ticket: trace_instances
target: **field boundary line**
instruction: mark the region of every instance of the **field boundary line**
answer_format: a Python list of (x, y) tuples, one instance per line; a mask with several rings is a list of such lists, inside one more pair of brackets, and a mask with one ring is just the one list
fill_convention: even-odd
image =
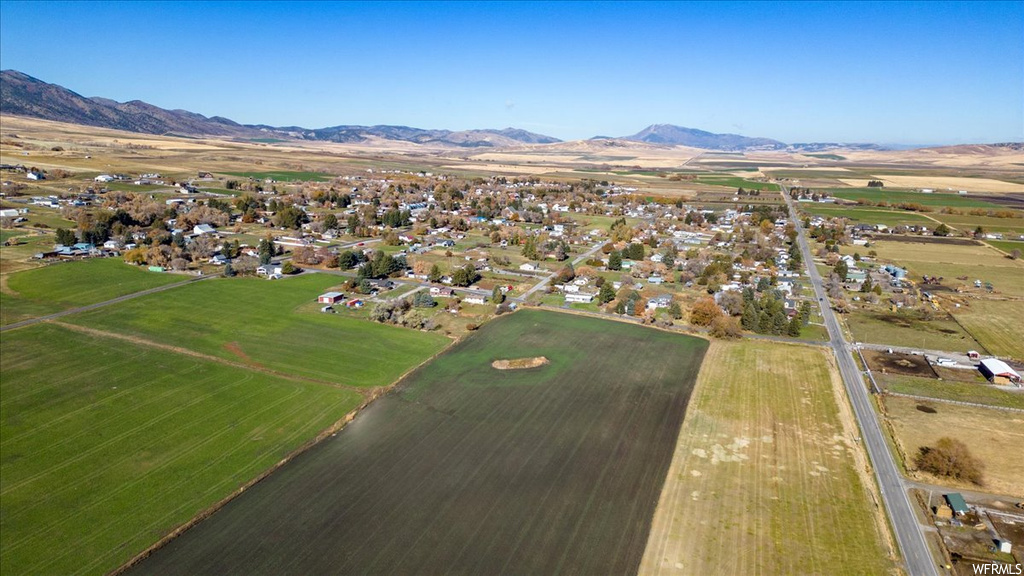
[(356, 392), (365, 397), (369, 395), (368, 391), (372, 389), (358, 387), (299, 376), (275, 370), (258, 365), (236, 362), (212, 355), (181, 347), (161, 343), (135, 336), (124, 335), (88, 327), (48, 319), (47, 323), (74, 331), (95, 336), (116, 339), (139, 345), (197, 358), (245, 370), (263, 373), (291, 381), (311, 383)]
[(885, 395), (900, 397), (923, 401), (933, 401), (958, 405), (969, 407), (993, 409), (1022, 413), (1024, 413), (1024, 409), (1004, 406), (992, 405), (938, 398), (923, 396), (887, 391)]
[[(119, 576), (135, 566), (172, 541), (211, 516), (243, 493), (268, 477), (289, 462), (345, 428), (362, 411), (377, 399), (389, 393), (408, 376), (446, 352), (462, 338), (453, 338), (451, 343), (418, 364), (410, 368), (388, 385), (369, 388), (359, 389), (364, 398), (363, 402), (325, 429), (287, 454), (280, 460), (217, 502), (203, 510), (187, 521), (176, 528), (111, 572), (106, 576)], [(225, 363), (234, 364), (228, 361), (216, 359)]]
[(109, 300), (70, 309), (34, 318), (27, 319), (0, 327), (0, 332), (16, 329), (42, 322), (54, 320), (69, 315), (88, 311), (147, 295), (183, 286), (195, 282), (217, 277), (219, 275), (207, 275), (189, 279), (179, 282), (156, 287), (120, 296)]

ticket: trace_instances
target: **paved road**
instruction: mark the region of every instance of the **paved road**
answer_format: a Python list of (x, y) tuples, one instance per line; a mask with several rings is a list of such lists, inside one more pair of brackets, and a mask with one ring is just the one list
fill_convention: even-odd
[(196, 277), (180, 282), (165, 285), (129, 294), (105, 301), (89, 305), (78, 307), (39, 317), (25, 320), (0, 327), (0, 331), (6, 331), (73, 314), (107, 306), (142, 296), (167, 290), (182, 286), (190, 283), (208, 278), (216, 277), (219, 275), (205, 275), (207, 276)]
[(913, 576), (921, 575), (928, 576), (937, 575), (936, 564), (927, 546), (921, 526), (906, 492), (906, 488), (887, 445), (860, 371), (854, 360), (834, 312), (830, 307), (808, 243), (788, 190), (785, 186), (781, 186), (792, 220), (797, 226), (798, 240), (825, 323), (843, 380), (861, 430), (863, 440), (874, 469), (885, 507), (888, 512), (908, 573)]

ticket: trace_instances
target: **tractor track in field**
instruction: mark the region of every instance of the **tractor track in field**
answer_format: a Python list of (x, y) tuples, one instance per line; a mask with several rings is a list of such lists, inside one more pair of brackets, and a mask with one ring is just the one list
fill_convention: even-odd
[[(94, 336), (121, 340), (147, 347), (159, 349), (246, 370), (259, 372), (295, 382), (313, 383), (356, 392), (365, 398), (373, 396), (375, 388), (362, 388), (313, 378), (301, 377), (271, 369), (254, 362), (248, 363), (231, 361), (220, 357), (177, 346), (161, 343), (135, 336), (125, 335), (67, 323), (53, 320), (47, 322), (67, 329)], [(236, 349), (237, 344), (231, 343)]]

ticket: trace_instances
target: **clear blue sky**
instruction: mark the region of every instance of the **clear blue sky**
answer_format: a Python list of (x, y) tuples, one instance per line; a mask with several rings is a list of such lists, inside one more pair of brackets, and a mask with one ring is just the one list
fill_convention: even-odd
[(0, 64), (89, 96), (143, 100), (156, 105), (227, 117), (240, 122), (319, 127), (347, 124), (390, 124), (453, 129), (518, 127), (566, 139), (633, 134), (651, 123), (668, 123), (714, 131), (776, 138), (787, 142), (832, 141), (926, 144), (1024, 140), (1024, 2), (682, 3), (366, 3), (0, 2)]

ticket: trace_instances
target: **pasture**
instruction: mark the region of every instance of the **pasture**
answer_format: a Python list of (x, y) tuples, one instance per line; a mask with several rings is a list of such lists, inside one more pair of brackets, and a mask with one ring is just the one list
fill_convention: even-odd
[(978, 342), (954, 320), (947, 316), (943, 317), (938, 314), (932, 320), (923, 320), (917, 313), (904, 311), (892, 312), (885, 310), (857, 310), (845, 316), (844, 319), (854, 341), (905, 346), (931, 350), (945, 350), (965, 352), (978, 346)]
[[(137, 566), (138, 574), (312, 574), (321, 573), (602, 574), (635, 573), (641, 559), (651, 518), (707, 342), (703, 340), (618, 322), (525, 309), (489, 323), (404, 380), (394, 391), (370, 405), (344, 430), (305, 453)], [(550, 362), (536, 368), (496, 370), (491, 361), (542, 357)]]
[(894, 570), (882, 534), (886, 525), (872, 503), (871, 480), (864, 472), (866, 457), (855, 440), (859, 435), (838, 376), (823, 349), (753, 341), (713, 343), (706, 356), (676, 447), (671, 467), (660, 498), (640, 572), (644, 574), (882, 574)]
[(796, 205), (801, 212), (826, 218), (845, 218), (854, 223), (859, 223), (876, 225), (880, 224), (892, 228), (902, 225), (921, 225), (932, 227), (936, 225), (935, 221), (928, 217), (917, 213), (902, 210), (848, 206), (825, 203), (801, 202)]
[(365, 321), (339, 314), (321, 314), (305, 304), (315, 301), (318, 295), (339, 282), (338, 276), (305, 274), (276, 281), (254, 278), (223, 278), (211, 279), (69, 317), (68, 322), (170, 345), (184, 345), (193, 350), (233, 361), (339, 385), (365, 387), (385, 385), (400, 377), (403, 372), (444, 348), (450, 341), (443, 335), (410, 330)]
[[(1004, 358), (1008, 357), (1024, 362), (1024, 341), (1021, 337), (1020, 324), (1024, 319), (1024, 300), (970, 300), (969, 306), (962, 306), (954, 311), (954, 315), (958, 322), (979, 342), (991, 353)], [(1024, 271), (1020, 277), (1024, 280)]]
[(748, 190), (761, 190), (775, 192), (780, 190), (779, 186), (775, 183), (757, 182), (734, 176), (701, 176), (696, 179), (695, 182), (707, 185), (730, 187), (734, 189), (741, 188)]
[(29, 318), (42, 316), (80, 306), (97, 303), (128, 294), (177, 282), (188, 280), (191, 276), (151, 272), (143, 268), (126, 264), (119, 259), (107, 258), (96, 258), (86, 260), (57, 263), (39, 268), (9, 274), (5, 280), (5, 289), (0, 290), (0, 324), (8, 324)]
[[(934, 213), (933, 217), (949, 226), (967, 233), (973, 233), (977, 227), (981, 226), (985, 232), (1001, 233), (1009, 237), (1016, 235), (1024, 234), (1024, 218), (1001, 218), (984, 215), (956, 214), (950, 214)], [(1017, 214), (1022, 214), (1018, 210)]]
[(266, 180), (268, 179), (281, 182), (298, 181), (324, 182), (330, 180), (333, 176), (329, 174), (306, 171), (297, 171), (277, 170), (275, 171), (226, 172), (217, 172), (223, 174), (245, 178), (250, 178), (258, 180)]
[(81, 333), (46, 323), (3, 333), (0, 388), (0, 572), (8, 576), (46, 574), (98, 574), (109, 572), (182, 523), (228, 495), (351, 411), (361, 400), (360, 394), (314, 383), (283, 379), (189, 356)]
[[(1024, 413), (917, 400), (909, 398), (886, 396), (882, 402), (907, 468), (914, 468), (906, 459), (912, 460), (922, 446), (932, 446), (941, 437), (951, 437), (966, 444), (971, 453), (985, 465), (985, 491), (1024, 498), (1024, 462), (1020, 448), (1024, 443)], [(967, 489), (978, 489), (970, 483), (960, 483), (911, 470), (911, 475), (923, 481)]]
[[(1016, 408), (1024, 410), (1024, 394), (991, 385), (982, 379), (980, 382), (968, 382), (892, 374), (880, 374), (876, 372), (875, 379), (888, 391), (896, 393), (940, 399), (996, 406)], [(971, 372), (981, 378), (978, 371)]]
[(863, 201), (875, 204), (887, 203), (892, 204), (909, 203), (932, 207), (941, 207), (1003, 209), (998, 205), (968, 196), (946, 193), (935, 193), (927, 194), (913, 191), (870, 188), (838, 188), (827, 190), (833, 197), (856, 201)]
[[(881, 240), (871, 244), (871, 249), (877, 252), (878, 258), (894, 262), (909, 269), (914, 280), (920, 279), (922, 275), (944, 277), (944, 284), (951, 286), (972, 284), (975, 279), (993, 283), (996, 292), (1007, 296), (1024, 297), (1024, 282), (1020, 281), (1024, 273), (1024, 261), (1012, 260), (984, 245), (959, 245), (944, 243), (906, 242)], [(969, 279), (964, 281), (955, 280), (965, 276)], [(843, 252), (853, 252), (852, 248)]]

